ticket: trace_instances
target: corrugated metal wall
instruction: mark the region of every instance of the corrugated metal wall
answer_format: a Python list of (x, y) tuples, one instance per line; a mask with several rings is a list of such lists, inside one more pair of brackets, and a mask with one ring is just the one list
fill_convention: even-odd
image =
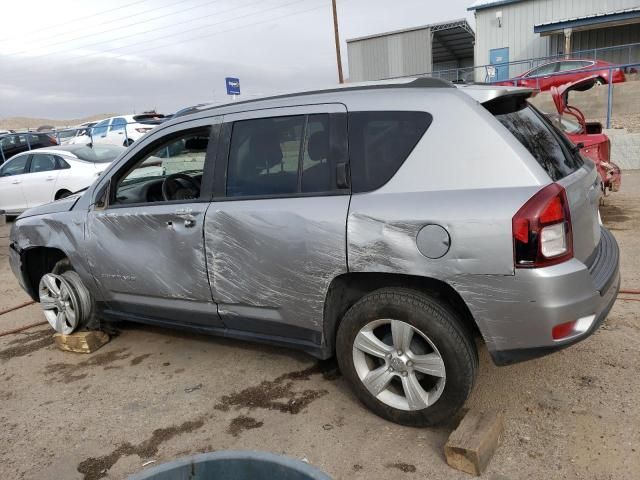
[(432, 71), (431, 30), (427, 28), (423, 29), (404, 32), (378, 37), (348, 42), (349, 81), (353, 82), (384, 79), (392, 77), (409, 76)]
[[(551, 36), (543, 37), (533, 31), (534, 25), (537, 24), (593, 14), (610, 12), (639, 6), (639, 0), (524, 0), (515, 3), (493, 7), (476, 11), (476, 24), (475, 65), (489, 64), (489, 53), (491, 49), (509, 47), (509, 61), (552, 55), (557, 53), (557, 47), (551, 48)], [(512, 66), (509, 75), (513, 76), (522, 72), (516, 67)], [(502, 11), (502, 26), (498, 28), (497, 11)], [(578, 41), (583, 41), (581, 36)], [(522, 71), (527, 70), (523, 66)]]

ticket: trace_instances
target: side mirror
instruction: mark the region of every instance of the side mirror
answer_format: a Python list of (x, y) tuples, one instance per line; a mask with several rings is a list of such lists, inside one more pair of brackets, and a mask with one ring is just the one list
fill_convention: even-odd
[(583, 149), (585, 145), (584, 144), (583, 142), (580, 142), (576, 144), (576, 148), (579, 150)]
[(110, 188), (110, 181), (100, 187), (97, 192), (95, 196), (93, 205), (95, 210), (101, 210), (105, 209), (108, 203), (108, 199)]

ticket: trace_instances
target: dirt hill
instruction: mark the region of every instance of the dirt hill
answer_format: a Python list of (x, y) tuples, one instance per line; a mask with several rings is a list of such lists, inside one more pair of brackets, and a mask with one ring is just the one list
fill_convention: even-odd
[(0, 129), (9, 129), (14, 130), (30, 128), (35, 129), (43, 125), (49, 125), (57, 127), (61, 127), (74, 126), (85, 122), (101, 120), (101, 119), (117, 115), (113, 113), (105, 113), (103, 114), (98, 114), (78, 119), (60, 120), (47, 119), (43, 118), (17, 117), (0, 118)]

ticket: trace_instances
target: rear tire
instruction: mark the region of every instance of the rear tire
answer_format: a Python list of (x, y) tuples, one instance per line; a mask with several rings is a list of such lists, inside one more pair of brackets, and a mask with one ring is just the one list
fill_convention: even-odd
[(348, 379), (355, 394), (368, 408), (381, 417), (399, 424), (417, 427), (431, 426), (450, 419), (462, 407), (472, 390), (478, 366), (478, 358), (472, 335), (449, 306), (434, 297), (415, 290), (400, 288), (385, 288), (366, 295), (348, 310), (338, 329), (336, 343), (337, 360), (344, 376)]
[(607, 83), (605, 79), (600, 77), (598, 77), (595, 82), (596, 87), (597, 86), (601, 86), (606, 84)]

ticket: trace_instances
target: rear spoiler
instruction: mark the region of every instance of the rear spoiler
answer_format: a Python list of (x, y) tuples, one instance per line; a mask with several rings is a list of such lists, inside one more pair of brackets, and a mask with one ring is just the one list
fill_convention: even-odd
[(501, 98), (506, 100), (506, 97), (511, 97), (512, 101), (514, 96), (522, 99), (526, 99), (535, 96), (538, 92), (538, 90), (534, 89), (518, 87), (495, 85), (463, 84), (457, 84), (457, 88), (485, 106)]

